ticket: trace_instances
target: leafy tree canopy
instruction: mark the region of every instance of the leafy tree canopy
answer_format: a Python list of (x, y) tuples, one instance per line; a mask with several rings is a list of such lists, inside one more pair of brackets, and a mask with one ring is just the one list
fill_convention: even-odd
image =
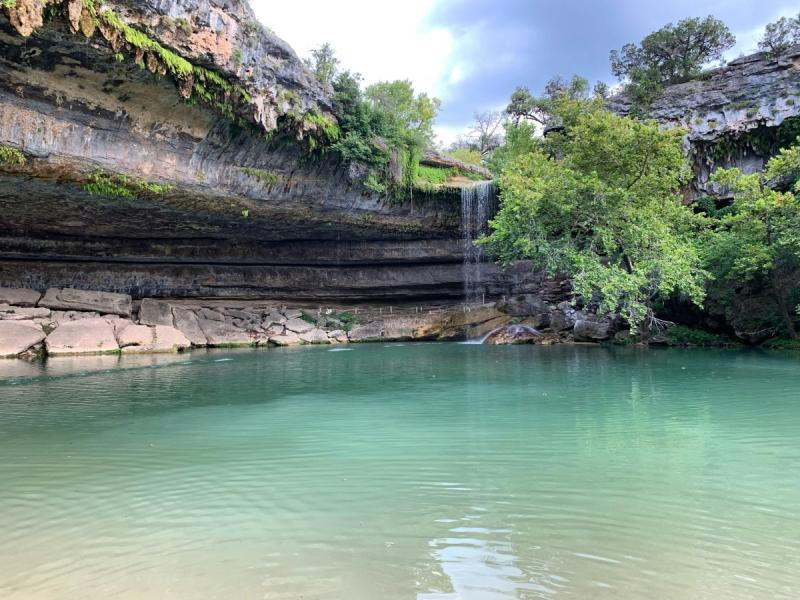
[(340, 61), (336, 58), (334, 50), (330, 43), (326, 43), (318, 48), (311, 51), (311, 57), (305, 59), (304, 62), (320, 82), (326, 85), (331, 85), (338, 73), (339, 65)]
[(688, 175), (682, 144), (683, 130), (661, 130), (656, 122), (643, 122), (614, 115), (602, 109), (599, 102), (574, 101), (564, 95), (553, 111), (565, 124), (557, 144), (558, 159), (545, 146), (520, 154), (507, 164), (499, 181), (504, 204), (491, 224), (492, 234), (480, 242), (506, 265), (517, 259), (532, 259), (552, 274), (561, 273), (572, 278), (576, 292), (591, 302), (596, 302), (601, 312), (619, 312), (631, 325), (639, 324), (651, 314), (650, 308), (656, 297), (683, 294), (699, 304), (703, 298), (704, 273), (692, 238), (705, 220), (683, 205), (679, 190)]
[(786, 50), (793, 45), (800, 44), (800, 12), (797, 17), (791, 18), (782, 17), (776, 21), (767, 25), (765, 32), (762, 38), (759, 42), (759, 49), (774, 54), (779, 54)]
[[(767, 182), (796, 181), (800, 176), (800, 145), (783, 150), (769, 162), (764, 173), (743, 174), (739, 169), (719, 169), (711, 179), (734, 195), (733, 203), (723, 211), (712, 235), (706, 237), (703, 246), (705, 261), (720, 286), (730, 282), (737, 286), (753, 283), (767, 287), (775, 298), (786, 334), (797, 337), (788, 300), (796, 285), (793, 273), (800, 265), (800, 203), (796, 194), (790, 191), (780, 191), (770, 187)], [(800, 192), (800, 184), (795, 183), (795, 192)]]

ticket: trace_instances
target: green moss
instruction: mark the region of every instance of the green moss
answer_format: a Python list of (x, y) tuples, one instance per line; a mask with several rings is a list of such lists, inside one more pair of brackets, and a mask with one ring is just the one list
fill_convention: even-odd
[(17, 4), (17, 0), (0, 0), (0, 7), (7, 9), (11, 9), (15, 8)]
[(0, 146), (0, 165), (7, 165), (11, 166), (18, 165), (24, 165), (26, 162), (26, 157), (21, 151), (15, 148), (7, 146)]
[(304, 311), (301, 311), (300, 319), (312, 325), (317, 326), (317, 318), (316, 316)]
[(175, 20), (175, 24), (184, 34), (188, 35), (192, 33), (193, 29), (190, 23), (186, 18), (180, 17)]
[(232, 62), (237, 69), (242, 66), (243, 59), (242, 52), (240, 48), (236, 48), (232, 51), (231, 58)]
[(800, 339), (778, 339), (776, 340), (772, 340), (764, 344), (764, 347), (771, 349), (779, 350), (783, 350), (800, 351)]
[(325, 137), (330, 141), (335, 141), (339, 138), (341, 133), (338, 125), (331, 118), (313, 111), (310, 111), (304, 115), (303, 119), (306, 124), (312, 125), (319, 130), (323, 132)]
[(251, 168), (240, 168), (244, 173), (250, 177), (257, 180), (266, 186), (271, 187), (277, 185), (280, 181), (280, 176), (271, 171), (261, 169)]
[(83, 0), (83, 5), (85, 9), (89, 12), (92, 17), (97, 17), (97, 11), (94, 0)]
[(686, 327), (679, 326), (671, 328), (667, 333), (667, 337), (676, 345), (691, 346), (707, 346), (716, 347), (729, 345), (733, 344), (729, 339), (723, 336), (705, 331)]
[(173, 186), (147, 182), (134, 179), (124, 175), (107, 173), (102, 171), (96, 171), (90, 175), (89, 182), (83, 187), (89, 194), (109, 197), (135, 199), (147, 194), (162, 194), (171, 190)]

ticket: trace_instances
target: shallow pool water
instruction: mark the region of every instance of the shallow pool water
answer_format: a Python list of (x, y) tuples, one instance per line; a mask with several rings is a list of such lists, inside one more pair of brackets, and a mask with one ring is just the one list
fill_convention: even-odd
[(170, 599), (497, 600), (538, 598), (615, 599), (797, 599), (800, 593), (800, 357), (790, 354), (726, 351), (633, 350), (584, 347), (489, 347), (453, 344), (356, 345), (341, 353), (328, 348), (214, 353), (162, 357), (55, 359), (45, 363), (0, 362), (0, 599)]

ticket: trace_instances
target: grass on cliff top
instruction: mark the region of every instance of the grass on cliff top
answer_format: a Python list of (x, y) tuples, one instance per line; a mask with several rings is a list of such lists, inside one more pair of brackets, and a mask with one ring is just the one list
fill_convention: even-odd
[(446, 185), (448, 181), (454, 178), (465, 178), (474, 181), (485, 181), (484, 177), (476, 173), (466, 171), (456, 168), (442, 168), (423, 165), (419, 165), (414, 183), (415, 188), (425, 191), (433, 191), (439, 187)]

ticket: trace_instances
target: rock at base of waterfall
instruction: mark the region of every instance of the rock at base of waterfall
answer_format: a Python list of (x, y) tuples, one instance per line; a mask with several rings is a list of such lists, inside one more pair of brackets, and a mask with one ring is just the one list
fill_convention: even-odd
[(536, 343), (542, 337), (541, 333), (530, 327), (522, 325), (508, 325), (494, 331), (485, 339), (483, 343), (489, 345), (516, 345)]
[(328, 336), (323, 330), (319, 329), (313, 329), (310, 331), (305, 333), (299, 334), (300, 339), (304, 342), (308, 344), (318, 345), (331, 343)]

